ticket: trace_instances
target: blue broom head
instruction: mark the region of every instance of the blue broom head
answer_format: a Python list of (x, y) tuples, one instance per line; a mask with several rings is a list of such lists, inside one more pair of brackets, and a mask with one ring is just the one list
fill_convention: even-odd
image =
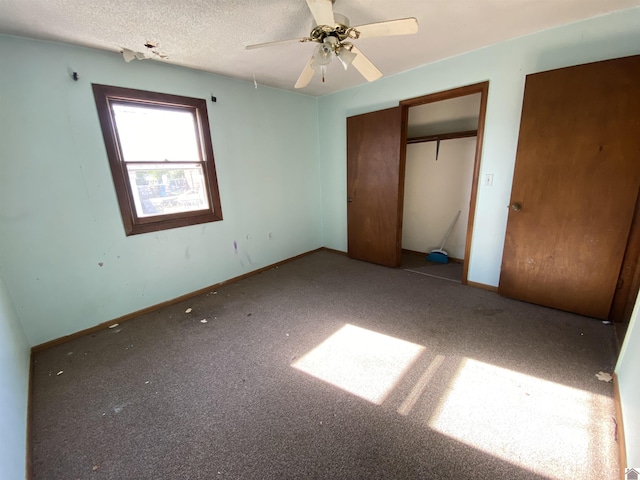
[(437, 263), (448, 264), (449, 260), (448, 261), (448, 256), (446, 253), (437, 251), (432, 251), (434, 252), (429, 253), (426, 258), (427, 261)]

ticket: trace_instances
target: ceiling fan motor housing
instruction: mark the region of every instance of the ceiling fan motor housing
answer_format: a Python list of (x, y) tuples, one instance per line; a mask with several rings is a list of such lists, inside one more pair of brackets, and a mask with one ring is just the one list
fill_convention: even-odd
[(345, 16), (337, 13), (334, 16), (334, 26), (324, 25), (317, 25), (311, 32), (309, 37), (312, 42), (325, 43), (325, 40), (331, 37), (335, 38), (337, 42), (329, 40), (334, 46), (334, 48), (338, 48), (342, 42), (348, 39), (356, 39), (360, 36), (358, 31), (350, 27), (349, 19)]

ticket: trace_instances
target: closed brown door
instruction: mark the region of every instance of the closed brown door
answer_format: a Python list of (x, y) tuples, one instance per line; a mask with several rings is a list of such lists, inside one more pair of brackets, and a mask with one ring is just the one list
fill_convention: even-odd
[(640, 181), (640, 55), (557, 70), (527, 76), (499, 290), (505, 296), (598, 318), (607, 318), (618, 279), (628, 239)]
[(347, 198), (348, 254), (352, 258), (392, 267), (399, 267), (401, 262), (402, 205), (404, 180), (404, 166), (406, 146), (406, 134), (403, 107), (389, 109), (347, 118)]

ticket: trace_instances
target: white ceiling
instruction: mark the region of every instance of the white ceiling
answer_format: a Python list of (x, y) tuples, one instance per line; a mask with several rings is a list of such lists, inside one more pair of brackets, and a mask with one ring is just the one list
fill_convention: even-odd
[[(312, 53), (314, 43), (297, 43), (247, 51), (245, 45), (308, 36), (312, 26), (312, 17), (305, 0), (100, 0), (0, 0), (0, 33), (64, 42), (117, 52), (124, 48), (142, 52), (147, 40), (159, 43), (161, 51), (170, 57), (166, 62), (251, 81), (280, 88), (291, 89)], [(354, 25), (412, 16), (418, 19), (420, 31), (415, 35), (357, 40), (356, 44), (386, 76), (515, 37), (640, 4), (639, 0), (336, 0), (333, 10), (347, 16)], [(311, 95), (323, 95), (364, 83), (364, 79), (352, 67), (346, 73), (335, 60), (328, 70), (324, 85), (317, 75), (302, 92)]]

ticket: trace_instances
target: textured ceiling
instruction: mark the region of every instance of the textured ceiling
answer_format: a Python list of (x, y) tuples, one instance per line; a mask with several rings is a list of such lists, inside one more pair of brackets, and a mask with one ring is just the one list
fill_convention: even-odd
[[(247, 51), (245, 45), (308, 36), (312, 26), (312, 17), (304, 0), (102, 0), (98, 2), (83, 0), (0, 0), (0, 33), (71, 43), (117, 52), (124, 48), (143, 52), (147, 41), (159, 42), (159, 50), (169, 57), (166, 62), (251, 81), (280, 88), (291, 89), (312, 53), (314, 44), (296, 43)], [(354, 25), (412, 16), (418, 19), (420, 31), (415, 35), (357, 40), (356, 44), (385, 75), (389, 75), (515, 37), (640, 4), (639, 0), (335, 0), (334, 10), (347, 16)], [(364, 79), (352, 67), (346, 73), (335, 60), (329, 67), (324, 85), (317, 74), (301, 93), (323, 95), (364, 83)]]

